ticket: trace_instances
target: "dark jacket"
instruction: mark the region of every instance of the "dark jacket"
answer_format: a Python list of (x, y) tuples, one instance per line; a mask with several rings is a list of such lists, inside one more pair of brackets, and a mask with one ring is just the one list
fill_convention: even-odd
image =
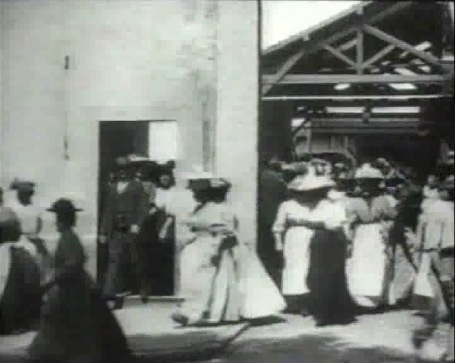
[(101, 297), (101, 293), (84, 269), (85, 255), (83, 247), (78, 237), (71, 229), (62, 233), (56, 250), (54, 263), (55, 275), (47, 295), (42, 311), (41, 320), (37, 334), (29, 348), (29, 356), (32, 361), (49, 363), (56, 362), (82, 361), (87, 362), (129, 362), (129, 351), (126, 340), (121, 328)]
[(103, 214), (100, 232), (101, 235), (109, 236), (114, 229), (128, 229), (132, 225), (141, 225), (148, 212), (149, 206), (149, 196), (145, 191), (141, 183), (134, 180), (129, 182), (126, 188), (123, 192), (119, 193), (116, 188), (116, 184), (110, 187), (106, 203)]

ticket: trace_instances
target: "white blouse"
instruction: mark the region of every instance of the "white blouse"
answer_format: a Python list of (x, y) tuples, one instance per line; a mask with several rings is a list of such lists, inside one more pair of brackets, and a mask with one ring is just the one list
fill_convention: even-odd
[(275, 233), (284, 233), (288, 227), (287, 226), (287, 221), (291, 219), (302, 219), (309, 218), (310, 214), (310, 209), (307, 207), (300, 204), (294, 200), (290, 200), (283, 202), (280, 206), (278, 210), (276, 219), (271, 231)]
[(18, 217), (21, 224), (21, 230), (24, 235), (28, 235), (37, 236), (41, 231), (40, 225), (39, 221), (41, 217), (41, 212), (40, 208), (32, 204), (25, 206), (16, 201), (11, 207)]

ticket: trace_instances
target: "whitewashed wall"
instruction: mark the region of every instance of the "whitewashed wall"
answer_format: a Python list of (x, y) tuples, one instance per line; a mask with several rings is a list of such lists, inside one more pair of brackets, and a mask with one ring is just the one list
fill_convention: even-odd
[[(202, 151), (203, 146), (200, 102), (195, 80), (194, 45), (206, 41), (205, 29), (194, 25), (205, 1), (189, 2), (185, 0), (161, 1), (86, 1), (72, 0), (56, 1), (8, 0), (2, 2), (3, 20), (1, 30), (3, 113), (1, 154), (3, 158), (1, 184), (7, 187), (14, 177), (28, 178), (37, 182), (37, 202), (45, 207), (58, 197), (68, 195), (85, 210), (80, 217), (78, 230), (83, 235), (90, 258), (89, 269), (95, 272), (97, 204), (98, 122), (105, 120), (131, 120), (174, 119), (179, 122), (183, 154), (179, 164), (184, 168), (203, 163)], [(52, 216), (46, 214), (44, 234), (51, 240), (55, 238)], [(68, 134), (68, 161), (64, 157), (64, 133)], [(65, 74), (64, 65), (65, 55), (70, 57), (70, 68)]]
[[(255, 240), (257, 91), (257, 10), (255, 1), (219, 1), (219, 19), (217, 28), (216, 8), (210, 0), (120, 0), (116, 1), (94, 0), (5, 0), (0, 2), (2, 15), (0, 26), (1, 77), (0, 88), (3, 95), (0, 129), (2, 140), (0, 147), (0, 184), (5, 187), (16, 177), (29, 178), (37, 183), (37, 202), (45, 207), (58, 197), (68, 195), (85, 210), (80, 216), (78, 231), (83, 237), (90, 257), (89, 270), (96, 271), (96, 247), (98, 139), (98, 122), (105, 120), (131, 120), (174, 119), (179, 122), (182, 155), (178, 165), (181, 172), (203, 164), (208, 169), (215, 163), (220, 172), (233, 180), (235, 186), (232, 195), (233, 203), (241, 213), (244, 239)], [(44, 235), (51, 240), (55, 238), (52, 215), (46, 214)], [(68, 135), (68, 161), (64, 157), (64, 133)], [(70, 57), (70, 70), (63, 70), (65, 55)], [(217, 53), (212, 46), (218, 37), (220, 47)], [(203, 121), (208, 127), (204, 134)]]
[(220, 17), (218, 27), (219, 50), (218, 65), (218, 95), (215, 160), (217, 173), (232, 180), (233, 184), (231, 199), (233, 206), (240, 218), (240, 227), (241, 237), (247, 242), (256, 243), (257, 176), (258, 158), (257, 154), (258, 114), (258, 6), (256, 1), (248, 1), (234, 0), (232, 1), (219, 1)]

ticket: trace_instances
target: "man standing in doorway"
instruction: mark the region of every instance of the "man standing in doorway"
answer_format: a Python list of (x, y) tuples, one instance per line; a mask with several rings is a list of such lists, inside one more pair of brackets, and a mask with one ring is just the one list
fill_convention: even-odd
[(277, 157), (272, 157), (271, 159), (264, 162), (260, 178), (259, 209), (259, 229), (258, 234), (259, 238), (258, 247), (258, 253), (267, 270), (277, 285), (280, 285), (281, 267), (282, 267), (281, 254), (276, 251), (272, 227), (275, 220), (279, 205), (286, 199), (286, 186), (281, 173), (281, 164)]
[(136, 241), (140, 226), (148, 211), (148, 196), (140, 182), (134, 179), (134, 167), (126, 158), (118, 158), (117, 163), (118, 171), (116, 183), (110, 187), (103, 214), (100, 232), (100, 243), (108, 243), (108, 269), (103, 293), (106, 300), (115, 302), (114, 308), (122, 308), (124, 298), (132, 289), (133, 285), (140, 290), (141, 296), (144, 300), (146, 282), (141, 273)]

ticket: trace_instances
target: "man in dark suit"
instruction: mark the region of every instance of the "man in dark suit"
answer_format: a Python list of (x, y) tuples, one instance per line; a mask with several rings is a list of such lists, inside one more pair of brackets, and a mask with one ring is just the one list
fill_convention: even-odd
[(134, 167), (125, 157), (117, 159), (118, 172), (117, 181), (114, 185), (110, 186), (102, 220), (100, 232), (100, 243), (108, 243), (108, 268), (103, 293), (107, 301), (116, 301), (115, 308), (121, 308), (123, 304), (123, 299), (131, 290), (132, 285), (140, 290), (141, 296), (145, 294), (144, 288), (147, 284), (140, 268), (140, 263), (136, 243), (136, 238), (142, 223), (148, 211), (149, 198), (141, 183), (134, 179)]

